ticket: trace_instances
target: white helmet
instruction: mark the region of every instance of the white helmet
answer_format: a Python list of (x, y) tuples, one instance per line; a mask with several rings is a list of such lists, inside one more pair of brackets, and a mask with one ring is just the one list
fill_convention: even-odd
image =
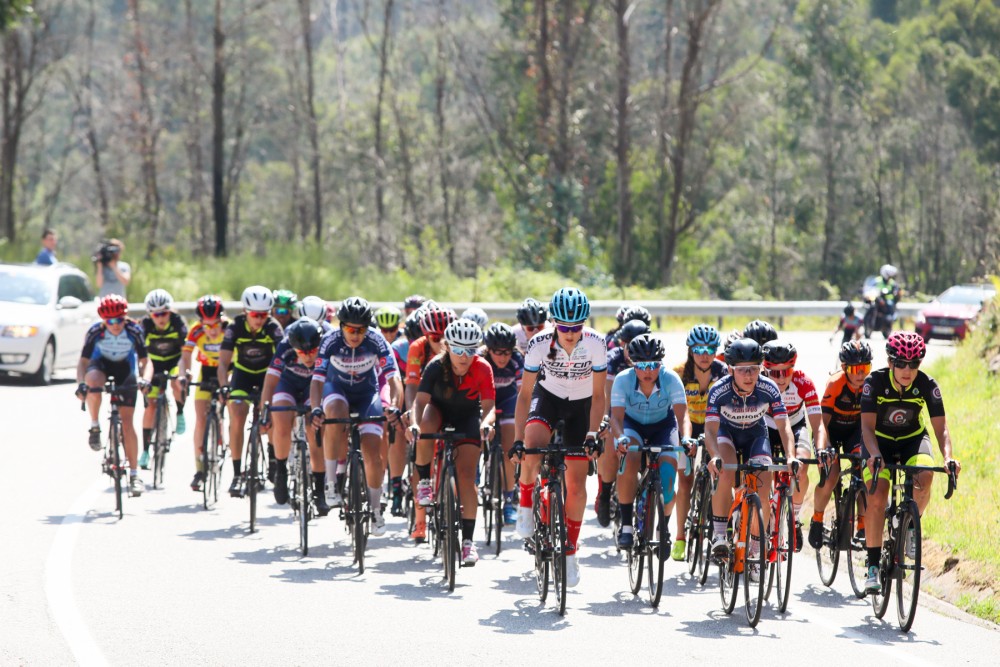
[(475, 322), (481, 329), (485, 329), (488, 322), (489, 322), (489, 318), (486, 312), (482, 309), (478, 307), (470, 307), (462, 313), (461, 318)]
[(146, 295), (144, 301), (147, 312), (151, 313), (170, 309), (173, 303), (173, 298), (165, 289), (154, 289)]
[(274, 304), (274, 298), (272, 292), (267, 288), (259, 285), (255, 285), (246, 288), (242, 294), (241, 301), (245, 310), (252, 311), (270, 311)]
[(880, 268), (879, 272), (881, 276), (884, 280), (889, 280), (895, 278), (897, 274), (897, 268), (890, 264), (885, 264)]
[(468, 319), (457, 319), (449, 324), (444, 332), (444, 338), (451, 346), (466, 348), (474, 348), (479, 346), (482, 341), (482, 331), (478, 324)]
[(298, 302), (298, 316), (308, 318), (318, 323), (325, 320), (327, 309), (327, 305), (324, 299), (317, 296), (307, 296)]

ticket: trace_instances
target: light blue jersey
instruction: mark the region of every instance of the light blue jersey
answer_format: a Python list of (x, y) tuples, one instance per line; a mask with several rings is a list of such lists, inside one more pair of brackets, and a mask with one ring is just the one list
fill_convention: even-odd
[(686, 397), (684, 388), (680, 378), (674, 371), (661, 366), (655, 388), (648, 398), (641, 392), (634, 368), (630, 368), (619, 373), (613, 381), (611, 396), (611, 408), (624, 407), (626, 416), (640, 424), (651, 424), (660, 422), (673, 417), (673, 405), (686, 405)]

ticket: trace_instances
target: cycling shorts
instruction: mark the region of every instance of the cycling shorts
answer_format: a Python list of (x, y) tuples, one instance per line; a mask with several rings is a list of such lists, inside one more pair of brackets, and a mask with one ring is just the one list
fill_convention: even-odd
[[(583, 444), (589, 428), (592, 399), (590, 397), (574, 400), (559, 398), (550, 393), (539, 382), (534, 387), (526, 424), (539, 423), (543, 425), (551, 432), (560, 420), (564, 421), (563, 441), (566, 446), (578, 447)], [(582, 455), (566, 456), (567, 459), (582, 460), (588, 458)]]
[(168, 372), (171, 378), (174, 379), (177, 377), (177, 367), (179, 358), (168, 362), (164, 362), (152, 361), (154, 376), (153, 384), (147, 394), (147, 401), (155, 401), (159, 395), (160, 387), (156, 381), (156, 376), (163, 372)]
[[(797, 457), (804, 458), (811, 458), (813, 454), (813, 446), (810, 440), (807, 420), (803, 421), (792, 426), (793, 441)], [(784, 452), (781, 446), (781, 440), (779, 430), (768, 428), (768, 436), (771, 443), (774, 443), (774, 450), (778, 452), (777, 458), (784, 460)]]
[(497, 424), (501, 426), (514, 423), (517, 398), (516, 393), (511, 396), (505, 397), (502, 401), (498, 400), (496, 404), (497, 416)]
[[(895, 441), (878, 438), (879, 448), (885, 463), (890, 464), (913, 466), (933, 466), (934, 462), (929, 433), (925, 430), (915, 436), (904, 440)], [(866, 484), (871, 483), (871, 474), (866, 465), (863, 471), (863, 478)], [(883, 468), (878, 475), (880, 479), (890, 480), (891, 472)], [(867, 450), (863, 456), (867, 458)]]
[[(659, 446), (679, 445), (679, 439), (676, 419), (670, 418), (649, 424), (642, 424), (625, 415), (623, 426), (624, 435), (628, 436), (640, 444), (648, 441), (650, 445)], [(663, 455), (676, 458), (676, 452), (670, 452)]]
[(130, 364), (127, 360), (119, 362), (113, 362), (103, 358), (97, 358), (90, 361), (86, 372), (95, 371), (103, 373), (107, 380), (114, 379), (116, 386), (125, 389), (120, 395), (119, 405), (123, 407), (135, 408), (137, 396), (137, 381)]
[[(383, 407), (381, 398), (378, 392), (366, 387), (367, 391), (344, 393), (341, 387), (329, 381), (324, 383), (322, 407), (325, 411), (333, 402), (340, 401), (347, 404), (349, 413), (357, 413), (363, 418), (377, 418), (383, 416)], [(371, 434), (381, 438), (383, 431), (381, 422), (367, 422), (359, 425), (359, 433), (362, 435)]]
[(481, 441), (480, 429), (481, 423), (478, 413), (464, 413), (448, 414), (441, 410), (441, 406), (435, 405), (442, 417), (441, 429), (442, 431), (447, 427), (453, 427), (456, 434), (467, 436), (455, 441), (455, 445), (467, 445), (471, 444), (479, 446)]
[(199, 380), (199, 385), (194, 395), (195, 400), (211, 400), (213, 392), (219, 387), (217, 376), (217, 366), (202, 365)]
[(740, 461), (746, 462), (755, 457), (764, 457), (771, 458), (771, 447), (766, 425), (761, 421), (756, 425), (746, 429), (728, 429), (725, 425), (720, 424), (717, 440), (721, 443), (725, 442), (733, 446)]
[(859, 422), (854, 428), (848, 429), (836, 429), (831, 427), (827, 429), (828, 433), (829, 446), (835, 450), (847, 454), (860, 454), (862, 451), (862, 438), (860, 424)]
[(283, 375), (279, 380), (277, 384), (271, 401), (276, 404), (280, 401), (286, 404), (303, 405), (309, 406), (310, 388), (310, 382), (289, 381)]
[(262, 371), (258, 373), (252, 373), (238, 368), (233, 370), (230, 382), (231, 391), (229, 400), (241, 402), (249, 396), (254, 395), (259, 396), (266, 375), (266, 371)]

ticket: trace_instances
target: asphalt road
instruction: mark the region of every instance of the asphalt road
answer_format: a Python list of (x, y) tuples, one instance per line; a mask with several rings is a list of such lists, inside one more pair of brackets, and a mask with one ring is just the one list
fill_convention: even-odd
[[(508, 529), (500, 557), (484, 554), (478, 566), (459, 570), (457, 589), (449, 595), (427, 545), (415, 546), (405, 538), (403, 520), (389, 518), (387, 536), (370, 540), (367, 572), (359, 577), (352, 565), (347, 533), (333, 515), (313, 522), (311, 555), (301, 559), (291, 512), (265, 498), (259, 533), (247, 533), (248, 502), (224, 497), (213, 511), (204, 511), (188, 486), (194, 467), (189, 434), (181, 437), (168, 458), (167, 487), (126, 501), (126, 518), (118, 521), (107, 479), (100, 474), (99, 455), (86, 447), (87, 420), (72, 395), (74, 384), (68, 380), (43, 389), (0, 379), (4, 434), (0, 447), (8, 472), (0, 489), (3, 499), (0, 592), (0, 664), (269, 664), (487, 662), (507, 665), (542, 658), (586, 665), (611, 660), (699, 662), (761, 658), (801, 660), (836, 655), (838, 660), (910, 664), (995, 664), (1000, 635), (946, 605), (921, 606), (911, 634), (898, 632), (893, 606), (883, 622), (873, 618), (870, 605), (852, 598), (845, 570), (829, 590), (819, 583), (811, 549), (807, 546), (795, 564), (792, 598), (786, 615), (767, 605), (757, 629), (748, 629), (739, 605), (731, 617), (721, 613), (715, 572), (704, 589), (693, 583), (680, 563), (668, 562), (663, 600), (658, 611), (628, 592), (627, 570), (615, 552), (609, 529), (601, 529), (589, 510), (581, 537), (582, 582), (570, 595), (565, 618), (537, 600), (531, 560)], [(822, 333), (789, 334), (800, 350), (800, 366), (822, 384), (835, 359), (835, 348)], [(930, 356), (950, 354), (951, 346), (934, 343)], [(670, 335), (667, 349), (680, 350), (681, 336)]]

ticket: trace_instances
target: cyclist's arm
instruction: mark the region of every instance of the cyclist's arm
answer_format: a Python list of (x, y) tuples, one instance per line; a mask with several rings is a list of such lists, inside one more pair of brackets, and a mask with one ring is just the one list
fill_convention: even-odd
[(149, 363), (148, 357), (144, 356), (138, 359), (139, 371), (140, 376), (148, 381), (152, 377), (153, 369), (153, 365)]
[(610, 412), (610, 427), (612, 439), (615, 440), (624, 434), (624, 428), (625, 406), (612, 406)]
[(612, 409), (611, 403), (611, 399), (613, 388), (614, 381), (615, 377), (608, 374), (605, 384), (605, 390), (604, 395), (609, 415)]
[(861, 429), (864, 446), (869, 458), (881, 457), (881, 453), (879, 448), (875, 430), (876, 424), (876, 413), (872, 412), (861, 412)]
[(219, 387), (225, 387), (229, 385), (228, 378), (230, 365), (232, 361), (233, 354), (232, 350), (221, 349), (219, 353), (219, 361), (217, 369), (217, 376)]
[(391, 406), (401, 409), (403, 408), (402, 402), (403, 396), (403, 387), (399, 377), (398, 376), (394, 376), (387, 379), (390, 393), (390, 402)]
[(481, 411), (483, 415), (483, 418), (481, 422), (481, 430), (488, 427), (491, 429), (495, 428), (496, 413), (495, 404), (495, 400), (487, 399), (483, 399), (481, 402)]
[(530, 406), (531, 398), (537, 378), (538, 373), (525, 370), (522, 377), (522, 383), (518, 393), (515, 411), (515, 441), (523, 441), (525, 433), (525, 428), (527, 417), (530, 411)]
[(178, 364), (178, 378), (185, 378), (187, 374), (191, 370), (192, 366), (191, 360), (192, 356), (192, 348), (185, 346), (182, 350), (180, 360)]
[(605, 387), (607, 380), (607, 370), (593, 372), (593, 395), (590, 416), (590, 426), (589, 431), (595, 432), (599, 431), (603, 419), (606, 414), (606, 406), (608, 402), (605, 399)]
[(280, 375), (267, 372), (264, 381), (261, 391), (261, 407), (265, 403), (272, 402), (274, 393), (277, 385), (280, 379)]
[(431, 394), (425, 392), (417, 391), (414, 401), (413, 406), (414, 421), (411, 423), (419, 425), (422, 419), (423, 412), (432, 399)]
[(90, 359), (87, 357), (81, 357), (78, 362), (76, 375), (77, 377), (77, 383), (81, 383), (84, 382), (85, 375), (90, 362)]
[(715, 420), (711, 421), (706, 421), (704, 433), (705, 436), (704, 445), (712, 458), (715, 458), (720, 456), (718, 449), (718, 433), (720, 422)]
[(777, 426), (782, 445), (786, 455), (786, 460), (790, 461), (791, 459), (796, 458), (795, 441), (791, 426), (787, 416), (776, 416), (774, 419)]
[(807, 416), (810, 426), (814, 448), (817, 451), (826, 447), (826, 430), (823, 426), (823, 416), (819, 413), (807, 414)]
[(832, 415), (826, 412), (822, 412), (819, 426), (820, 438), (815, 444), (815, 448), (817, 453), (822, 450), (830, 448), (829, 424), (832, 418)]
[(931, 417), (931, 423), (938, 445), (943, 457), (946, 462), (952, 460), (953, 456), (952, 448), (952, 444), (950, 440), (950, 434), (946, 422), (946, 417), (942, 415), (937, 417)]

